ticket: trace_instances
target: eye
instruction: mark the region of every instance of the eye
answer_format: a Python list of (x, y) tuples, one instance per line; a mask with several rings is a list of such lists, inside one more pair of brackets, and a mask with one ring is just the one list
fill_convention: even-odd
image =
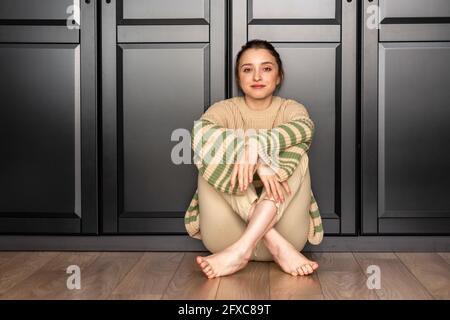
[(245, 68), (244, 67), (243, 72), (247, 72), (251, 69), (249, 68)]
[(273, 70), (269, 67), (265, 67), (264, 70), (269, 71)]

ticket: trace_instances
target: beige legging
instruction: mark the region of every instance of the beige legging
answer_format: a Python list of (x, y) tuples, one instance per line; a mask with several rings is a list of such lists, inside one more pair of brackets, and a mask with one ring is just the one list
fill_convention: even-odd
[[(198, 183), (199, 203), (201, 215), (200, 226), (203, 244), (210, 252), (215, 253), (220, 251), (237, 241), (245, 231), (248, 221), (248, 213), (253, 202), (263, 200), (266, 194), (264, 188), (259, 198), (252, 183), (243, 195), (232, 195), (216, 191), (202, 176), (198, 174)], [(287, 181), (292, 192), (291, 197), (285, 194), (285, 201), (280, 204), (277, 214), (277, 222), (273, 227), (300, 252), (306, 244), (309, 228), (309, 213), (311, 194), (311, 185), (307, 154), (305, 154), (296, 169)], [(273, 261), (273, 257), (261, 238), (252, 254), (251, 261)]]

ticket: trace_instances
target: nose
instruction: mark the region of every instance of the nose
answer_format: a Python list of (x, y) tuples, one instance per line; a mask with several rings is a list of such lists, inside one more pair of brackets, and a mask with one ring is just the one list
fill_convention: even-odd
[(254, 75), (254, 79), (255, 81), (260, 79), (260, 76), (258, 71), (255, 71)]

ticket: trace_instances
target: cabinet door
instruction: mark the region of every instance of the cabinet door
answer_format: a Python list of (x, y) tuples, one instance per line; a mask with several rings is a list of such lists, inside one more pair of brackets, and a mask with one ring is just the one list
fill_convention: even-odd
[[(356, 179), (356, 40), (356, 1), (338, 0), (284, 0), (280, 1), (262, 0), (233, 0), (232, 12), (233, 34), (232, 43), (233, 59), (246, 40), (261, 39), (271, 42), (280, 54), (285, 72), (285, 81), (276, 95), (297, 100), (305, 105), (316, 125), (316, 129), (313, 143), (309, 151), (312, 188), (320, 209), (326, 234), (355, 234), (355, 202), (357, 198)], [(234, 84), (232, 95), (238, 95), (237, 89)]]
[[(226, 8), (224, 0), (110, 0), (102, 0), (102, 202), (102, 233), (186, 234), (184, 223), (184, 214), (195, 191), (198, 174), (190, 154), (190, 131), (194, 123), (210, 104), (225, 98), (225, 38)], [(187, 148), (182, 153), (175, 147), (183, 141)]]
[(95, 72), (95, 1), (81, 2), (65, 0), (43, 0), (39, 1), (17, 0), (1, 0), (0, 5), (0, 144), (1, 151), (0, 164), (0, 233), (97, 233), (96, 115)]
[[(365, 0), (363, 8), (363, 75), (362, 98), (362, 198), (363, 211), (362, 228), (364, 234), (450, 234), (450, 154), (447, 149), (450, 144), (450, 89), (450, 2), (437, 0), (424, 1), (416, 0), (382, 0), (369, 2)], [(379, 5), (379, 28), (377, 28), (377, 5)]]

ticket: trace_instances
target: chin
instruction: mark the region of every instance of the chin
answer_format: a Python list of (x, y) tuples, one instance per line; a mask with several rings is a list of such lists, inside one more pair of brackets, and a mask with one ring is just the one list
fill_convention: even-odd
[(254, 99), (262, 99), (267, 97), (271, 95), (273, 93), (265, 91), (263, 92), (255, 92), (255, 90), (251, 90), (247, 93), (246, 93), (247, 95)]

